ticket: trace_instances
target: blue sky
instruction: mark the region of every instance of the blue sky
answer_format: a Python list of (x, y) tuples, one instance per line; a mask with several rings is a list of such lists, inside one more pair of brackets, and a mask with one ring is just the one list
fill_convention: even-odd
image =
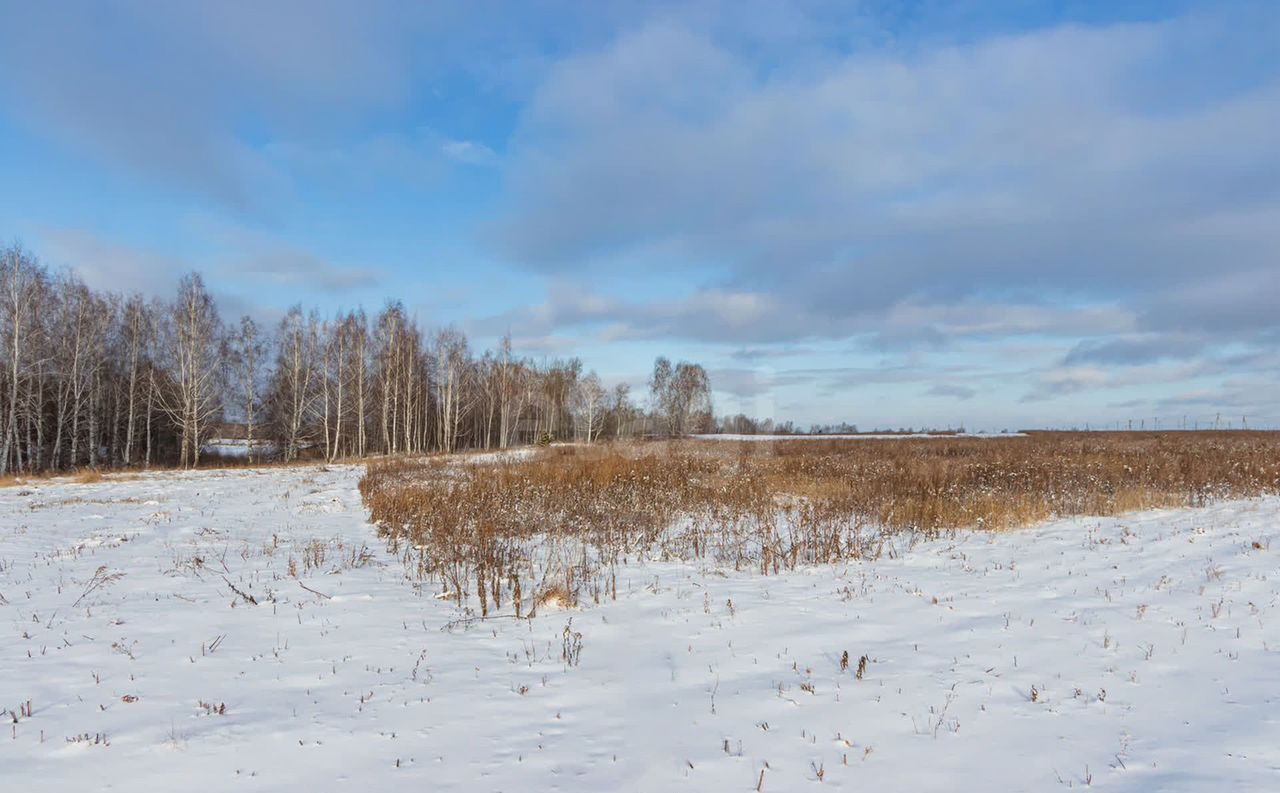
[(1280, 53), (1280, 4), (1264, 2), (539, 3), (135, 2), (0, 5), (0, 174), (0, 236), (20, 240), (50, 265), (76, 268), (93, 287), (165, 295), (187, 269), (204, 271), (228, 319), (245, 312), (271, 319), (292, 304), (377, 309), (388, 296), (406, 302), (426, 327), (456, 323), (482, 348), (508, 329), (530, 356), (579, 355), (607, 379), (640, 382), (656, 354), (702, 361), (712, 373), (719, 411), (876, 426), (957, 424), (986, 428), (1214, 419), (1280, 424)]

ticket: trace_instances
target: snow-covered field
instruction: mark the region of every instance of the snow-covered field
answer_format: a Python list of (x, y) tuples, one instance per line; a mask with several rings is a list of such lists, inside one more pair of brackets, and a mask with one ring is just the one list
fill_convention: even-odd
[(267, 459), (279, 452), (277, 445), (268, 441), (255, 440), (251, 446), (247, 439), (215, 438), (203, 444), (201, 448), (201, 454), (209, 454), (231, 459), (244, 459), (249, 457), (251, 448), (255, 451), (258, 459)]
[(973, 534), (901, 547), (881, 559), (766, 578), (671, 564), (631, 565), (615, 603), (449, 626), (461, 613), (385, 554), (355, 492), (360, 468), (317, 467), (169, 474), (91, 484), (49, 483), (0, 489), (0, 777), (14, 789), (168, 791), (200, 787), (215, 790), (647, 791), (964, 790), (1280, 790), (1280, 498), (1103, 519), (1073, 519), (1006, 534)]
[(1026, 437), (1025, 433), (1017, 432), (989, 433), (978, 432), (974, 433), (873, 433), (851, 434), (813, 434), (791, 435), (761, 434), (742, 434), (724, 433), (696, 435), (691, 437), (701, 440), (743, 441), (755, 441), (759, 442), (801, 440), (889, 440), (914, 439), (994, 438)]

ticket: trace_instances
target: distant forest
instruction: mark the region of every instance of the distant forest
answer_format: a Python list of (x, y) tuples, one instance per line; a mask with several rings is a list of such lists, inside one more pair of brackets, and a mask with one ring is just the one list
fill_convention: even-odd
[(678, 436), (715, 430), (708, 374), (700, 364), (656, 359), (643, 408), (624, 384), (608, 389), (577, 357), (540, 361), (514, 353), (509, 335), (495, 349), (476, 352), (457, 328), (426, 331), (394, 300), (371, 317), (359, 308), (328, 317), (294, 306), (275, 327), (264, 328), (250, 316), (225, 320), (199, 274), (188, 274), (168, 301), (93, 291), (71, 271), (52, 272), (16, 243), (0, 253), (0, 475), (87, 467), (196, 466), (219, 454), (288, 460), (357, 458), (369, 455), (501, 448), (557, 440), (591, 441), (642, 436)]

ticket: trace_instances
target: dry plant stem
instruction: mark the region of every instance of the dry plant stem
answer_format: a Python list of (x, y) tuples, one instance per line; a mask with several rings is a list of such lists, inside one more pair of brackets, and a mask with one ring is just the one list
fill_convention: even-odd
[(226, 576), (222, 576), (224, 581), (234, 594), (241, 598), (247, 603), (254, 605), (258, 605), (257, 599), (252, 595), (245, 592), (234, 585)]
[(74, 608), (80, 604), (84, 599), (94, 592), (106, 587), (124, 577), (125, 573), (121, 572), (111, 573), (107, 573), (107, 565), (101, 565), (96, 570), (86, 590), (73, 602), (71, 607)]
[(314, 589), (299, 581), (299, 585), (305, 590), (311, 593), (321, 597), (327, 600), (331, 600), (332, 596), (323, 592)]

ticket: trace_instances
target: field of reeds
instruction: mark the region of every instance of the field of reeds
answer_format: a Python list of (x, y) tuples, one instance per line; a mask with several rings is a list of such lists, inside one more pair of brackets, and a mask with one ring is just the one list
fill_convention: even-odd
[(1114, 514), (1147, 508), (1203, 505), (1207, 501), (1280, 492), (1280, 433), (1254, 432), (1163, 433), (1035, 433), (1014, 437), (966, 437), (756, 442), (687, 441), (620, 445), (552, 447), (526, 457), (478, 467), (440, 458), (371, 461), (359, 488), (374, 520), (389, 543), (422, 578), (440, 582), (447, 595), (486, 614), (510, 608), (517, 616), (550, 601), (571, 603), (616, 595), (618, 566), (638, 559), (689, 560), (770, 574), (803, 565), (878, 556), (889, 539), (905, 534), (923, 538), (962, 528), (1006, 530), (1057, 517)]

